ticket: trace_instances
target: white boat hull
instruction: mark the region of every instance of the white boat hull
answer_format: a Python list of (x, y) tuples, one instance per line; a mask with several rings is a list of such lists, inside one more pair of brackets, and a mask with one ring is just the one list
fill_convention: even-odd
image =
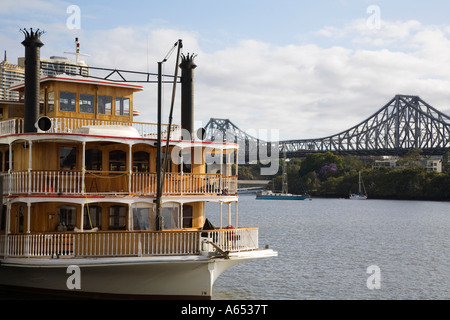
[(350, 195), (349, 199), (352, 200), (366, 200), (367, 198), (367, 196), (363, 195)]
[[(93, 298), (174, 299), (211, 299), (213, 284), (222, 272), (238, 263), (248, 260), (277, 255), (274, 251), (268, 249), (230, 254), (229, 259), (219, 258), (211, 258), (203, 256), (153, 257), (129, 258), (68, 259), (24, 259), (14, 258), (2, 260), (0, 264), (0, 285), (5, 289), (32, 292), (37, 294)], [(79, 266), (79, 280), (80, 288), (68, 288), (72, 285), (75, 273), (68, 266)]]

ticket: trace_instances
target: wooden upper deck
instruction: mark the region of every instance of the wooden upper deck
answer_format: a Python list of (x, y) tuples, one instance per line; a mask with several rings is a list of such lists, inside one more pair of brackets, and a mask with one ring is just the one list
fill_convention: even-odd
[[(82, 230), (94, 227), (102, 231), (117, 230), (153, 230), (157, 179), (156, 169), (157, 155), (157, 123), (133, 122), (133, 94), (143, 89), (139, 86), (74, 78), (58, 77), (41, 78), (41, 97), (40, 116), (50, 118), (52, 125), (48, 131), (23, 132), (23, 102), (0, 101), (2, 118), (0, 122), (0, 172), (3, 182), (3, 194), (7, 209), (3, 210), (1, 228), (11, 233), (58, 232), (62, 222), (70, 230)], [(237, 168), (234, 158), (238, 145), (225, 143), (182, 140), (180, 126), (174, 125), (171, 130), (166, 171), (162, 192), (164, 196), (163, 205), (166, 211), (173, 211), (174, 220), (169, 229), (202, 228), (204, 221), (204, 201), (230, 203), (237, 200)], [(145, 229), (138, 229), (136, 217), (145, 209), (149, 217)], [(162, 125), (163, 153), (168, 133), (168, 126)], [(19, 84), (11, 88), (23, 94), (24, 84)], [(214, 160), (213, 169), (208, 168), (208, 157)]]
[[(95, 120), (101, 120), (127, 122), (133, 122), (133, 93), (143, 90), (143, 86), (107, 81), (86, 79), (82, 77), (72, 77), (60, 75), (61, 76), (47, 77), (41, 78), (40, 83), (40, 108), (39, 112), (41, 116), (54, 117), (58, 118), (62, 117)], [(17, 104), (3, 103), (0, 106), (4, 120), (15, 118), (23, 118), (24, 108)], [(24, 83), (19, 83), (10, 87), (10, 90), (19, 92), (20, 100), (23, 100), (25, 88)]]

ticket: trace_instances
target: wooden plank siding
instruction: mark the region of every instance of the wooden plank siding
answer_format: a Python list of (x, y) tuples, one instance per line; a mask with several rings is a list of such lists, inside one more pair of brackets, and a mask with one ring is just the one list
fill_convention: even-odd
[[(119, 229), (124, 230), (133, 231), (129, 221), (131, 220), (128, 204), (113, 202), (113, 198), (110, 202), (96, 202), (92, 200), (87, 204), (82, 204), (70, 203), (62, 201), (59, 202), (55, 199), (49, 199), (49, 202), (32, 203), (30, 206), (30, 212), (29, 216), (27, 203), (18, 202), (11, 205), (10, 220), (10, 229), (11, 233), (19, 234), (28, 232), (27, 227), (30, 224), (30, 232), (48, 232), (67, 231), (82, 230), (81, 223), (88, 226), (82, 229), (90, 230), (90, 224), (89, 220), (82, 216), (82, 209), (87, 210), (94, 207), (99, 208), (101, 213), (99, 231), (112, 231), (117, 230), (111, 224), (111, 208), (119, 206), (124, 208), (125, 215), (124, 220), (124, 225)], [(68, 230), (59, 230), (58, 208), (71, 206), (75, 209), (74, 225), (66, 226)], [(192, 228), (197, 229), (203, 227), (204, 221), (204, 203), (200, 201), (188, 203), (192, 210)], [(150, 209), (149, 226), (150, 230), (155, 230), (155, 216), (154, 205), (146, 203), (145, 206)], [(183, 220), (178, 223), (182, 226)]]

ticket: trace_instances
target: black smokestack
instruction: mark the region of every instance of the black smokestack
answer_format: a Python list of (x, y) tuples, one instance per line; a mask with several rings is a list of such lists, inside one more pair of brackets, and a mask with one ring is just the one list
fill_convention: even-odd
[(25, 30), (20, 30), (25, 34), (25, 39), (22, 43), (25, 47), (25, 94), (24, 127), (24, 133), (33, 132), (37, 132), (35, 125), (38, 120), (39, 114), (40, 75), (40, 48), (44, 45), (40, 40), (40, 35), (44, 33), (38, 29), (35, 32), (31, 27), (30, 31)]
[(191, 55), (182, 55), (182, 61), (179, 67), (182, 69), (181, 78), (181, 127), (189, 132), (192, 138), (194, 127), (193, 129), (194, 124), (193, 93), (194, 95), (193, 88), (194, 85), (193, 80), (193, 70), (197, 67), (194, 61), (195, 55)]

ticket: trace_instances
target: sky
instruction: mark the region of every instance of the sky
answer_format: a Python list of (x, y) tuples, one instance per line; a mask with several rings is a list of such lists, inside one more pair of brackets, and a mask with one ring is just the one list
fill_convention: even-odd
[[(90, 55), (82, 59), (90, 66), (150, 72), (156, 72), (158, 62), (163, 60), (178, 39), (183, 40), (183, 53), (196, 54), (194, 97), (196, 127), (204, 126), (210, 118), (228, 118), (244, 131), (249, 131), (261, 138), (265, 134), (275, 132), (279, 140), (318, 138), (336, 134), (358, 124), (378, 111), (397, 94), (417, 95), (442, 112), (450, 115), (450, 1), (438, 0), (421, 1), (341, 0), (297, 1), (291, 0), (238, 0), (218, 1), (212, 0), (118, 1), (3, 0), (0, 4), (0, 53), (7, 51), (8, 62), (16, 63), (18, 57), (24, 56), (23, 35), (19, 29), (30, 28), (43, 30), (41, 57), (62, 56), (73, 57), (63, 53), (75, 50), (74, 38), (79, 37), (82, 52)], [(156, 84), (143, 84), (144, 91), (135, 94), (134, 107), (142, 113), (135, 121), (155, 122), (157, 109)], [(172, 87), (168, 83), (164, 88), (164, 107), (163, 122), (168, 116)], [(175, 53), (164, 64), (164, 74), (174, 74)], [(180, 123), (180, 87), (177, 87), (177, 99), (175, 103), (174, 122)]]

